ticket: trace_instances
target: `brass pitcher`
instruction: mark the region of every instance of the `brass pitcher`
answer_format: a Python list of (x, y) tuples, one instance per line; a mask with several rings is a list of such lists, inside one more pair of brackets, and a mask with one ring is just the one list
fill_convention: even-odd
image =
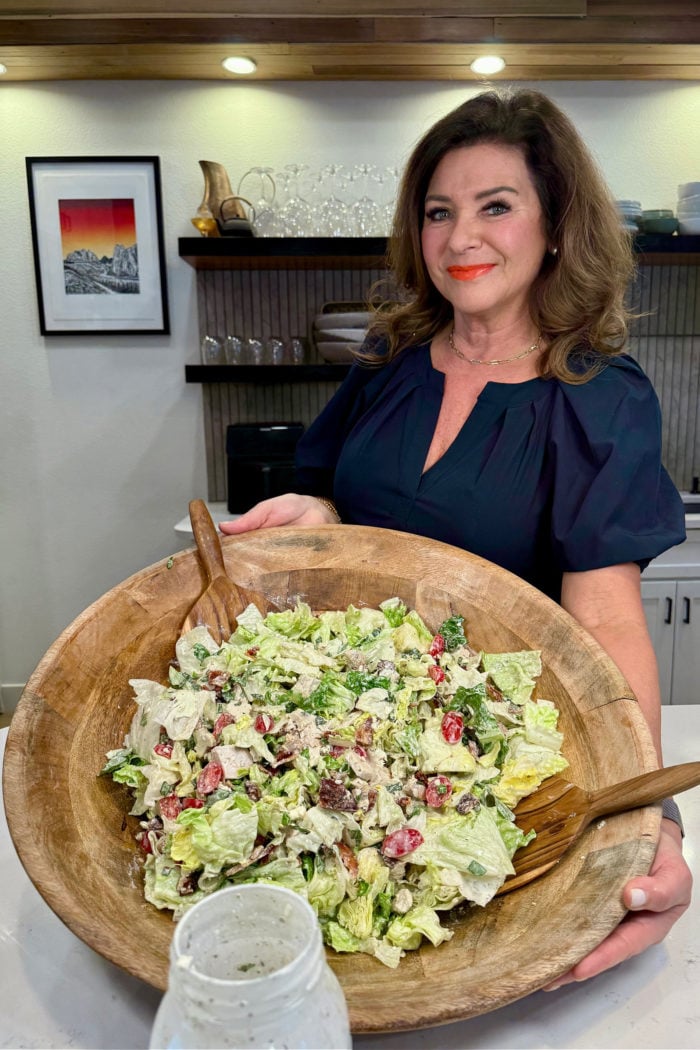
[(196, 228), (205, 236), (220, 236), (220, 228), (216, 218), (220, 217), (222, 204), (226, 199), (228, 216), (234, 218), (247, 219), (243, 206), (234, 195), (227, 172), (221, 163), (201, 160), (199, 162), (204, 178), (204, 192), (202, 201), (191, 221)]

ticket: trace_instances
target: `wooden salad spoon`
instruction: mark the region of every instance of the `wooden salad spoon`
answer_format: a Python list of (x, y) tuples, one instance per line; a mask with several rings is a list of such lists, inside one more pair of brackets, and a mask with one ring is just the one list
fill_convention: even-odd
[(508, 877), (498, 893), (503, 894), (518, 888), (543, 874), (557, 863), (593, 820), (606, 816), (655, 803), (700, 784), (700, 762), (690, 762), (651, 771), (613, 785), (590, 791), (582, 789), (558, 776), (549, 778), (532, 794), (521, 801), (514, 810), (516, 823), (523, 831), (536, 830), (536, 839), (516, 853), (513, 859), (515, 874)]
[(251, 603), (255, 604), (263, 615), (279, 608), (262, 594), (241, 587), (234, 583), (227, 574), (219, 534), (206, 505), (203, 500), (194, 500), (189, 503), (189, 512), (199, 556), (207, 577), (207, 586), (188, 612), (181, 630), (183, 634), (197, 626), (206, 625), (217, 644), (228, 640), (236, 628), (237, 616)]

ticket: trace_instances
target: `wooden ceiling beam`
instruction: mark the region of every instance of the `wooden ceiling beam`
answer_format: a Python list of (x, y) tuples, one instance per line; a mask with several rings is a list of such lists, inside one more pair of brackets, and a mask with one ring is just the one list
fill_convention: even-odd
[[(307, 80), (330, 79), (375, 80), (458, 80), (478, 84), (484, 81), (469, 71), (471, 59), (490, 50), (486, 44), (391, 44), (387, 43), (293, 44), (281, 43), (249, 44), (244, 51), (258, 62), (258, 70), (246, 80)], [(164, 79), (226, 80), (241, 83), (240, 79), (226, 75), (221, 66), (221, 48), (216, 45), (160, 45), (126, 44), (114, 46), (92, 45), (59, 46), (52, 48), (8, 48), (0, 56), (8, 67), (7, 80)], [(532, 44), (499, 46), (507, 64), (506, 71), (494, 81), (542, 80), (631, 79), (700, 80), (700, 46), (691, 44), (675, 45), (558, 45)]]
[(206, 0), (193, 11), (193, 0), (77, 0), (62, 0), (58, 3), (41, 0), (24, 0), (20, 3), (9, 0), (0, 0), (0, 18), (121, 18), (125, 17), (150, 18), (172, 18), (194, 16), (201, 20), (214, 17), (229, 17), (236, 16), (302, 18), (355, 17), (359, 16), (400, 18), (412, 16), (441, 17), (445, 16), (478, 17), (585, 17), (587, 0)]

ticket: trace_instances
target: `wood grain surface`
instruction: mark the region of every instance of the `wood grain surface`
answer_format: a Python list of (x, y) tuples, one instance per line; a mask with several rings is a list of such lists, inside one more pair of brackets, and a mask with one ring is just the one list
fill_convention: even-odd
[[(3, 784), (9, 828), (25, 869), (44, 899), (76, 935), (106, 958), (158, 988), (166, 988), (172, 919), (145, 902), (126, 789), (99, 775), (106, 751), (120, 746), (134, 711), (129, 678), (164, 679), (184, 617), (208, 582), (194, 549), (136, 573), (85, 610), (51, 646), (29, 681), (14, 716), (6, 749)], [(537, 693), (560, 707), (570, 779), (590, 792), (656, 767), (647, 726), (626, 681), (591, 637), (554, 603), (504, 570), (444, 544), (391, 531), (353, 526), (268, 529), (222, 541), (227, 572), (238, 585), (265, 593), (272, 604), (287, 606), (300, 596), (316, 609), (344, 608), (351, 602), (373, 605), (395, 594), (419, 611), (433, 629), (451, 612), (463, 614), (469, 643), (489, 651), (541, 648), (544, 667)], [(466, 906), (450, 919), (455, 937), (435, 950), (431, 945), (407, 954), (396, 971), (367, 956), (329, 954), (330, 963), (342, 983), (355, 1033), (415, 1029), (475, 1016), (523, 997), (563, 973), (609, 933), (624, 915), (620, 892), (628, 878), (648, 871), (659, 834), (660, 806), (626, 812), (588, 827), (575, 847), (546, 876), (482, 908)]]

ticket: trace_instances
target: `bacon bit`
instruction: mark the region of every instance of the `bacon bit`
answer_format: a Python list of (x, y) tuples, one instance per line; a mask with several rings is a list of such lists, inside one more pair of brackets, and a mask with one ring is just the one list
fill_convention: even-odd
[(377, 798), (378, 792), (376, 788), (371, 788), (368, 793), (368, 803), (370, 809), (375, 803)]
[(259, 650), (259, 646), (254, 646), (246, 650), (246, 655), (252, 658), (256, 656)]
[(277, 752), (275, 756), (275, 761), (272, 765), (272, 771), (276, 772), (278, 766), (286, 764), (295, 758), (298, 752), (285, 750)]
[(154, 747), (154, 752), (160, 756), (168, 759), (172, 757), (173, 749), (173, 743), (170, 741), (156, 744)]
[(347, 749), (345, 746), (337, 745), (332, 745), (329, 752), (330, 756), (336, 758), (340, 757), (344, 754)]
[(428, 676), (437, 684), (441, 683), (446, 677), (444, 670), (440, 667), (436, 665), (433, 665), (428, 668)]
[(356, 801), (348, 789), (342, 784), (329, 778), (322, 778), (320, 783), (319, 794), (319, 805), (324, 808), (332, 810), (351, 812), (358, 808)]
[(245, 792), (250, 799), (254, 801), (258, 801), (262, 798), (262, 793), (259, 785), (249, 780), (246, 780), (244, 786)]
[(185, 896), (193, 894), (197, 888), (195, 880), (192, 874), (182, 875), (177, 884), (177, 891), (180, 896)]
[(267, 713), (262, 713), (257, 715), (254, 721), (254, 728), (258, 733), (263, 734), (270, 733), (275, 724), (272, 716)]
[(355, 738), (358, 744), (370, 747), (372, 746), (374, 740), (373, 719), (369, 716), (358, 728), (355, 734)]
[(225, 726), (235, 723), (235, 718), (229, 712), (224, 712), (218, 716), (214, 724), (212, 731), (214, 737), (218, 737)]
[(361, 746), (357, 745), (353, 747), (353, 751), (365, 759), (367, 757), (367, 753), (366, 749)]
[(343, 842), (338, 842), (338, 848), (343, 865), (353, 878), (357, 877), (359, 868), (357, 858), (353, 850)]
[(263, 862), (267, 859), (275, 848), (274, 842), (264, 847), (260, 845), (255, 846), (247, 860), (226, 870), (223, 875), (230, 877), (245, 869), (258, 861)]
[(207, 674), (207, 682), (209, 687), (216, 689), (221, 689), (229, 681), (230, 673), (222, 670), (210, 670)]

